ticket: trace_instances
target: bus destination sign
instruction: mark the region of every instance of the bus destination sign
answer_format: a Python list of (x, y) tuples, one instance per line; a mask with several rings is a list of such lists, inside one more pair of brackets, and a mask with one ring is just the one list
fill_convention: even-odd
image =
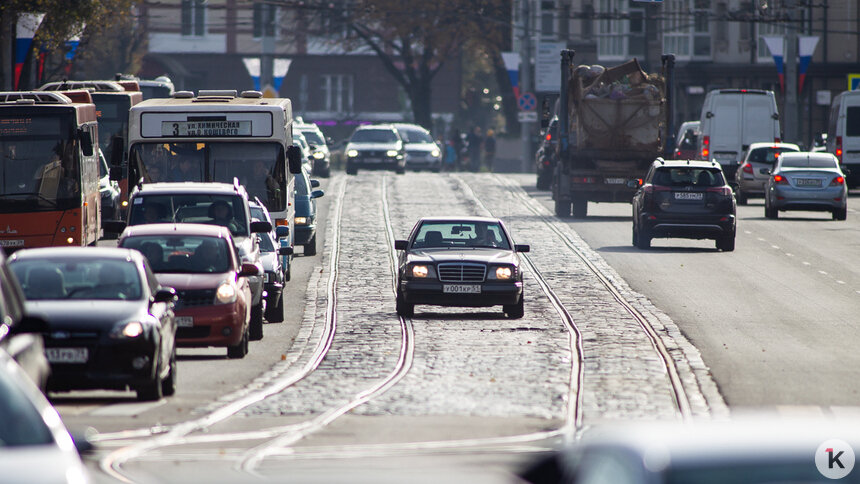
[(233, 120), (219, 120), (217, 121), (162, 121), (162, 136), (169, 137), (224, 137), (251, 136), (252, 132), (252, 122), (248, 120), (243, 121)]

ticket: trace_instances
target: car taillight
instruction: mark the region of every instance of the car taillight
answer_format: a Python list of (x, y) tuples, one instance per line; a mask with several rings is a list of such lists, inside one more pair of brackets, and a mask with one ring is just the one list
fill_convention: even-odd
[(717, 193), (722, 196), (731, 196), (732, 194), (732, 189), (729, 187), (722, 186), (724, 187), (714, 187), (708, 188), (707, 187), (706, 192)]
[(546, 136), (546, 141), (550, 141), (552, 138), (552, 137), (551, 133), (547, 133)]
[(776, 184), (782, 184), (787, 185), (788, 181), (786, 177), (777, 174), (773, 176), (773, 179)]
[(754, 174), (754, 172), (752, 166), (749, 164), (744, 164), (742, 170), (744, 173), (753, 174)]
[(701, 159), (706, 160), (708, 160), (710, 152), (709, 147), (710, 139), (709, 141), (709, 136), (704, 136), (702, 142)]
[(837, 176), (831, 181), (830, 185), (833, 186), (840, 186), (844, 184), (844, 177), (842, 176)]
[(649, 184), (643, 186), (643, 192), (649, 194), (655, 192), (662, 192), (671, 191), (671, 188), (666, 186), (654, 185)]
[(842, 143), (842, 136), (837, 136), (836, 138), (835, 155), (838, 159), (841, 164), (842, 161), (843, 152)]
[(675, 159), (680, 158), (681, 154), (681, 152), (679, 150), (675, 152), (674, 157), (677, 158)]
[(775, 137), (774, 140), (775, 143), (779, 143), (781, 142), (781, 138), (777, 137)]

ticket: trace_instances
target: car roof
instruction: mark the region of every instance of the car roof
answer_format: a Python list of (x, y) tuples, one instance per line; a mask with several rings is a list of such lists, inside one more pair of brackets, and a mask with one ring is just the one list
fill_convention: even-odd
[(500, 218), (471, 216), (435, 216), (431, 217), (422, 217), (418, 222), (501, 222)]
[(85, 247), (76, 246), (72, 247), (45, 247), (19, 250), (10, 256), (9, 261), (41, 259), (52, 257), (58, 257), (64, 259), (90, 259), (95, 258), (120, 260), (139, 259), (140, 255), (137, 251), (122, 248), (110, 247)]
[(356, 131), (361, 130), (374, 129), (391, 130), (396, 131), (396, 127), (392, 124), (373, 124), (369, 125), (363, 125), (356, 128)]
[(397, 129), (411, 129), (419, 131), (430, 132), (422, 126), (416, 124), (406, 123), (394, 123), (391, 125)]
[(190, 193), (233, 194), (240, 195), (245, 190), (239, 186), (227, 183), (211, 182), (161, 182), (157, 183), (143, 183), (137, 191), (138, 194), (157, 194), (180, 193)]
[(294, 122), (293, 127), (300, 130), (308, 130), (321, 131), (319, 127), (314, 123), (295, 123)]
[(779, 142), (755, 142), (750, 144), (748, 150), (752, 151), (751, 150), (764, 147), (777, 147), (782, 148), (786, 147), (793, 148), (799, 151), (800, 149), (798, 145), (793, 143)]
[(714, 161), (694, 160), (670, 160), (658, 159), (653, 162), (659, 166), (670, 167), (680, 167), (703, 168), (722, 168), (719, 164)]
[(120, 238), (124, 238), (136, 236), (173, 235), (190, 236), (203, 236), (225, 238), (229, 240), (231, 238), (231, 234), (228, 228), (218, 225), (190, 223), (156, 223), (154, 224), (145, 224), (130, 226), (126, 228)]

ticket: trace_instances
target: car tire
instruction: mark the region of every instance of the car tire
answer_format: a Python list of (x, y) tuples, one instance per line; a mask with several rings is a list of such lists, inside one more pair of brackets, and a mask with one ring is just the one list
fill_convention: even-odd
[(636, 237), (637, 247), (642, 250), (646, 250), (651, 248), (651, 242), (652, 236), (645, 230), (640, 228)]
[(398, 316), (405, 317), (410, 317), (414, 316), (414, 304), (411, 304), (405, 301), (405, 299), (401, 292), (398, 291), (396, 301), (396, 311)]
[(778, 210), (771, 208), (767, 202), (765, 204), (765, 217), (769, 219), (777, 219), (778, 217)]
[(586, 218), (588, 209), (588, 200), (572, 200), (572, 213), (574, 218)]
[(327, 167), (320, 176), (323, 178), (329, 178), (331, 175), (331, 168), (329, 167)]
[(740, 205), (747, 205), (748, 203), (748, 197), (738, 188), (736, 195), (737, 204)]
[(717, 249), (722, 251), (729, 252), (734, 251), (735, 245), (735, 235), (727, 236), (716, 239), (715, 244)]
[(407, 172), (406, 171), (405, 167), (397, 167), (395, 171), (397, 175), (403, 175)]
[(304, 250), (303, 255), (309, 256), (313, 256), (317, 254), (316, 239), (316, 235), (315, 233), (308, 243), (303, 246)]
[(846, 208), (837, 209), (832, 212), (832, 216), (833, 220), (842, 221), (846, 220), (847, 218), (847, 207), (844, 207)]
[(174, 395), (176, 390), (177, 375), (176, 350), (174, 346), (169, 365), (169, 372), (167, 377), (162, 382), (162, 394), (165, 396), (170, 396)]
[(266, 314), (266, 320), (272, 323), (279, 323), (284, 321), (283, 301), (284, 297), (283, 292), (281, 292), (277, 300), (272, 302), (272, 304), (267, 303)]
[(358, 168), (352, 165), (348, 164), (347, 163), (346, 170), (347, 175), (357, 175), (358, 173)]
[(161, 371), (159, 363), (157, 370), (155, 371), (154, 378), (150, 381), (136, 389), (137, 400), (142, 401), (159, 401), (163, 396), (163, 391), (162, 382), (160, 376)]
[(551, 184), (551, 178), (546, 174), (538, 174), (536, 182), (536, 188), (540, 190), (546, 190), (550, 188)]
[(249, 348), (249, 330), (245, 329), (242, 338), (236, 345), (232, 346), (228, 346), (227, 350), (227, 354), (228, 358), (233, 359), (239, 359), (243, 358), (248, 354)]
[(253, 306), (251, 310), (251, 316), (249, 334), (250, 340), (257, 341), (263, 339), (263, 303), (261, 299), (260, 304)]
[(569, 217), (571, 214), (571, 201), (566, 199), (559, 199), (561, 198), (555, 200), (555, 214), (559, 217)]
[(632, 229), (632, 245), (636, 247), (638, 247), (638, 232), (636, 226), (634, 222)]
[(507, 317), (511, 319), (521, 319), (524, 315), (524, 297), (521, 295), (517, 304), (511, 305), (507, 305), (503, 306), (503, 310)]

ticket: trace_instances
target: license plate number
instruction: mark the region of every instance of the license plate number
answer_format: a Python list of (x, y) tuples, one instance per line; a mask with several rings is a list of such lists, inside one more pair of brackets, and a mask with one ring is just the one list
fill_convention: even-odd
[(180, 327), (193, 327), (193, 317), (189, 317), (185, 316), (187, 317), (177, 317), (175, 318), (177, 326)]
[(46, 358), (51, 363), (86, 363), (88, 360), (88, 348), (46, 348)]
[(626, 182), (626, 178), (605, 178), (604, 180), (605, 184), (612, 184), (614, 185), (623, 184)]
[(677, 200), (703, 200), (703, 193), (693, 192), (675, 192), (673, 197)]
[(443, 287), (443, 293), (456, 294), (477, 294), (481, 293), (481, 286), (473, 284), (444, 284)]
[(796, 182), (797, 186), (816, 187), (820, 187), (821, 185), (821, 181), (817, 179), (805, 179), (801, 178), (796, 180)]
[(24, 240), (20, 239), (6, 239), (4, 240), (0, 240), (0, 247), (23, 247), (24, 245)]

